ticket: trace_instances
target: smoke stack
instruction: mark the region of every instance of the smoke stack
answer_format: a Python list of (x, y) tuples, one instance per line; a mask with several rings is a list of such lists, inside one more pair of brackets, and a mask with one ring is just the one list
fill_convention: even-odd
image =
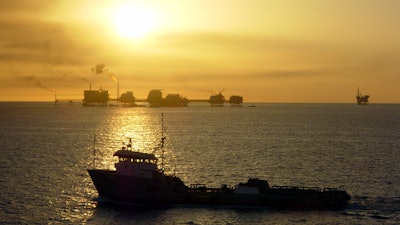
[(90, 83), (90, 89), (89, 89), (91, 92), (92, 86), (91, 81)]

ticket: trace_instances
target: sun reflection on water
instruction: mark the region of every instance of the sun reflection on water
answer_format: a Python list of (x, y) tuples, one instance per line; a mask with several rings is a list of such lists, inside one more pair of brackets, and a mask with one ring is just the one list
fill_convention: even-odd
[[(161, 137), (161, 114), (143, 109), (144, 110), (120, 109), (118, 111), (114, 111), (113, 114), (107, 117), (104, 122), (104, 126), (99, 128), (96, 132), (96, 168), (114, 169), (114, 164), (116, 160), (112, 155), (123, 146), (125, 146), (131, 139), (132, 143), (132, 150), (148, 153), (153, 153)], [(157, 156), (162, 153), (156, 152)]]

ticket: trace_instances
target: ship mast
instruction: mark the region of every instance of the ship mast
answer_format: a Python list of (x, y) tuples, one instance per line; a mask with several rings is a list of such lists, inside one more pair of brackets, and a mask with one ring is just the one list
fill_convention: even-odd
[(164, 172), (164, 144), (166, 137), (164, 135), (164, 125), (163, 112), (161, 115), (161, 140), (160, 147), (162, 151), (161, 154), (161, 168), (163, 174)]
[(95, 169), (96, 165), (96, 134), (94, 135), (93, 144), (93, 169)]

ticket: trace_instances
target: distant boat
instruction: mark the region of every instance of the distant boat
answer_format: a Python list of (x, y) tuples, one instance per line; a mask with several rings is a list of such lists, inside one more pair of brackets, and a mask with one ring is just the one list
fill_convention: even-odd
[(359, 105), (366, 105), (368, 104), (368, 100), (370, 96), (368, 95), (362, 95), (360, 91), (359, 90), (359, 86), (357, 89), (357, 95), (356, 97), (358, 106)]
[(162, 131), (161, 140), (156, 150), (161, 150), (161, 165), (158, 165), (158, 159), (155, 154), (136, 151), (132, 150), (131, 141), (121, 149), (115, 152), (114, 156), (118, 157), (118, 162), (114, 164), (116, 170), (88, 169), (91, 178), (100, 196), (113, 202), (119, 203), (140, 204), (188, 204), (225, 205), (243, 205), (277, 207), (292, 208), (336, 208), (345, 206), (348, 202), (350, 198), (346, 191), (329, 188), (286, 186), (270, 186), (267, 181), (256, 178), (250, 178), (246, 183), (240, 183), (234, 187), (224, 184), (220, 187), (214, 188), (207, 187), (203, 184), (192, 184), (187, 187), (180, 178), (173, 175), (168, 175), (164, 173), (163, 162), (164, 153), (163, 149), (166, 138)]

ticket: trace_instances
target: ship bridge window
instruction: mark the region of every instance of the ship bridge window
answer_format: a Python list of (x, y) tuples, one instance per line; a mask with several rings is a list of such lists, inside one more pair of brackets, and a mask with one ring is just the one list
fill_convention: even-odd
[(134, 159), (134, 162), (139, 163), (143, 163), (143, 159)]
[(141, 163), (152, 164), (156, 164), (157, 162), (157, 160), (152, 159), (148, 159), (132, 158), (128, 158), (120, 157), (119, 160), (121, 162), (126, 162)]

